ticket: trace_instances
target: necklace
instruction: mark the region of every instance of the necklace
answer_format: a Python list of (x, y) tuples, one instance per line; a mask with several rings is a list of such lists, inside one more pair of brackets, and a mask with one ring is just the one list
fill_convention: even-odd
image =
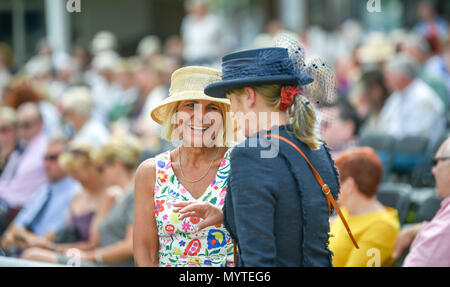
[(186, 178), (183, 172), (182, 166), (181, 161), (182, 163), (181, 154), (181, 147), (179, 151), (179, 155), (180, 167), (181, 175), (183, 178), (184, 179), (190, 183), (194, 183), (198, 182), (204, 178), (209, 172), (211, 168), (213, 163), (217, 158), (219, 152), (219, 148), (217, 148), (217, 151), (214, 158), (211, 162), (207, 170), (206, 171), (199, 179), (195, 180), (190, 180)]

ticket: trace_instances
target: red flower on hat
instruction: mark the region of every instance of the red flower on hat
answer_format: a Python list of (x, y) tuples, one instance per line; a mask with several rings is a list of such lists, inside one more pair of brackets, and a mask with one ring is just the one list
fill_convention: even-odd
[(299, 92), (300, 91), (298, 86), (283, 86), (281, 90), (281, 98), (280, 109), (284, 111), (286, 111), (294, 102), (296, 96)]

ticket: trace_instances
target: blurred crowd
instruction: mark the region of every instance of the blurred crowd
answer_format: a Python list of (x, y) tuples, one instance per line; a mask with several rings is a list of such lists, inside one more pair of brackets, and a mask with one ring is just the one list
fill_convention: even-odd
[[(168, 96), (171, 74), (181, 66), (192, 65), (220, 66), (220, 56), (227, 52), (219, 18), (209, 10), (206, 1), (186, 1), (187, 14), (183, 21), (180, 34), (168, 38), (163, 42), (155, 35), (146, 36), (138, 43), (135, 56), (125, 57), (120, 56), (120, 43), (111, 31), (101, 31), (96, 34), (88, 47), (75, 43), (70, 54), (55, 52), (45, 38), (38, 43), (35, 55), (20, 67), (15, 66), (13, 54), (9, 46), (0, 42), (0, 232), (2, 249), (12, 256), (58, 263), (67, 263), (66, 251), (78, 247), (84, 265), (132, 265), (133, 173), (140, 162), (170, 148), (172, 144), (161, 140), (159, 126), (149, 117), (153, 107)], [(430, 1), (422, 1), (418, 8), (418, 22), (412, 29), (395, 30), (389, 33), (368, 32), (355, 20), (347, 20), (330, 33), (315, 26), (301, 33), (289, 32), (296, 35), (310, 53), (326, 58), (335, 68), (338, 100), (322, 108), (330, 118), (320, 122), (320, 132), (335, 157), (348, 149), (359, 146), (361, 139), (370, 134), (384, 134), (398, 140), (408, 137), (426, 138), (426, 154), (432, 155), (448, 135), (450, 112), (450, 35), (447, 22), (437, 14)], [(271, 21), (264, 33), (255, 38), (254, 47), (270, 45), (276, 36), (287, 31), (276, 21)], [(324, 48), (324, 38), (334, 40), (332, 52)]]

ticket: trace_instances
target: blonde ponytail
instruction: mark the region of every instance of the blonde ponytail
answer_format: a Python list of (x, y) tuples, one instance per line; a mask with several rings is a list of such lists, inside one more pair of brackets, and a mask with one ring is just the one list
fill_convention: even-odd
[(310, 103), (308, 99), (301, 95), (297, 95), (295, 103), (288, 109), (288, 116), (293, 126), (293, 131), (297, 138), (304, 143), (311, 149), (315, 150), (319, 149), (322, 144), (319, 140), (319, 138), (316, 132), (316, 114), (311, 103)]

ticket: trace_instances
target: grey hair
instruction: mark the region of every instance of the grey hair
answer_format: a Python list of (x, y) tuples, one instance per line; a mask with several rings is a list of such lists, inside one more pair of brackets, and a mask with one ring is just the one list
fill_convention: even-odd
[(91, 113), (94, 107), (94, 104), (90, 88), (83, 86), (75, 86), (70, 88), (62, 95), (62, 99), (61, 103), (64, 110), (70, 110), (87, 119), (91, 118)]
[(431, 48), (427, 41), (422, 37), (418, 35), (414, 34), (409, 34), (405, 40), (405, 44), (413, 46), (419, 49), (422, 54), (426, 55), (430, 53), (431, 52)]
[(51, 133), (48, 139), (48, 146), (52, 144), (61, 143), (65, 145), (68, 143), (68, 138), (60, 131), (56, 131), (52, 133)]
[(409, 76), (412, 79), (417, 78), (415, 77), (419, 74), (420, 68), (420, 67), (416, 60), (407, 54), (403, 53), (401, 53), (395, 56), (394, 56), (388, 61), (387, 65), (387, 69)]

